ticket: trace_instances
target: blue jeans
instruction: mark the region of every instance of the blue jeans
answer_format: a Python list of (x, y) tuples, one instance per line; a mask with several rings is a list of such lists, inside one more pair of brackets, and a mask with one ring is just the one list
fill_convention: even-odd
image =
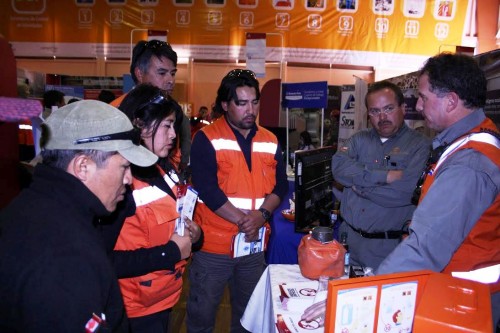
[(226, 255), (215, 254), (199, 251), (194, 254), (189, 270), (189, 295), (187, 303), (187, 332), (191, 333), (200, 332), (206, 333), (213, 332), (217, 310), (223, 295), (226, 284), (229, 284), (231, 308), (231, 333), (247, 332), (241, 325), (240, 320), (245, 310), (246, 306), (255, 287), (265, 269), (264, 252), (237, 258), (231, 258)]

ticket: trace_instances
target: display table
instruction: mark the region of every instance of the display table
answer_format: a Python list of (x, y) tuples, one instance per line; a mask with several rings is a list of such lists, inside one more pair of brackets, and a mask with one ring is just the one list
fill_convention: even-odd
[(289, 192), (285, 199), (281, 202), (279, 207), (274, 212), (270, 222), (271, 228), (271, 233), (266, 252), (266, 262), (269, 264), (298, 264), (298, 259), (297, 252), (298, 246), (302, 238), (306, 234), (302, 233), (296, 233), (294, 229), (294, 222), (287, 220), (282, 216), (281, 211), (290, 208), (289, 200), (292, 196), (295, 190), (294, 181), (289, 181)]
[[(311, 327), (304, 328), (300, 320), (300, 315), (307, 306), (311, 305), (315, 295), (306, 295), (305, 293), (303, 298), (297, 299), (296, 303), (293, 307), (289, 302), (289, 308), (285, 309), (281, 301), (282, 289), (280, 289), (280, 284), (295, 285), (306, 283), (311, 284), (312, 288), (317, 288), (318, 281), (308, 279), (302, 276), (298, 265), (288, 265), (274, 264), (267, 267), (254, 290), (241, 321), (242, 325), (251, 332), (260, 333), (275, 332), (279, 332), (276, 326), (277, 321), (282, 320), (295, 321), (296, 325), (294, 332), (312, 332), (316, 333), (323, 332), (323, 326), (312, 330)], [(298, 311), (298, 304), (302, 308)]]

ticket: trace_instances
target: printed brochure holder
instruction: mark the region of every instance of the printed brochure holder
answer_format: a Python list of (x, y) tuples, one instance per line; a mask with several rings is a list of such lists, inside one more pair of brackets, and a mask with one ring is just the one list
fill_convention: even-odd
[(325, 332), (345, 333), (362, 332), (386, 333), (405, 332), (491, 332), (492, 323), (490, 293), (487, 285), (476, 282), (455, 278), (447, 274), (436, 273), (426, 270), (411, 272), (399, 273), (342, 280), (330, 280), (328, 287), (327, 309), (325, 321)]

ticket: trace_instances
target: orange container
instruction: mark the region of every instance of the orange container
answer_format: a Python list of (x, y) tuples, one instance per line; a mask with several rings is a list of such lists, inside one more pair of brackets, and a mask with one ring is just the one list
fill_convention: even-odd
[(489, 288), (486, 284), (455, 278), (446, 274), (436, 274), (429, 275), (425, 288), (415, 315), (414, 326), (414, 332), (491, 332), (493, 326), (492, 322), (491, 301)]

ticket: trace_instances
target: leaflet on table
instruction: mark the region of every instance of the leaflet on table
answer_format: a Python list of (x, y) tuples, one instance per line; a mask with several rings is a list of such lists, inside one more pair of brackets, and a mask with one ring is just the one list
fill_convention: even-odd
[(194, 208), (198, 197), (198, 192), (188, 185), (185, 195), (177, 199), (177, 210), (180, 216), (176, 222), (175, 232), (181, 236), (185, 235), (184, 234), (185, 226), (184, 218), (186, 217), (192, 221), (193, 217)]
[(245, 233), (239, 233), (233, 237), (232, 248), (232, 254), (234, 258), (248, 255), (265, 251), (267, 242), (268, 233), (266, 227), (262, 226), (259, 230), (259, 235), (257, 241), (247, 242), (245, 240)]
[(292, 332), (298, 333), (303, 332), (314, 332), (318, 329), (317, 333), (322, 331), (319, 320), (315, 320), (308, 322), (300, 319), (305, 310), (314, 303), (315, 298), (317, 295), (318, 281), (310, 280), (312, 281), (291, 282), (283, 283), (279, 285), (281, 293), (280, 299), (281, 303), (281, 311), (278, 311), (276, 326), (279, 332), (287, 333)]
[(284, 296), (291, 298), (304, 297), (308, 297), (313, 298), (316, 294), (318, 286), (318, 281), (312, 280), (311, 281), (291, 282), (284, 283), (279, 285), (281, 291)]
[(307, 333), (305, 332), (314, 333), (324, 333), (324, 327), (320, 324), (319, 320), (313, 320), (308, 322), (300, 319), (301, 315), (297, 314), (293, 316), (285, 314), (277, 314), (276, 326), (278, 333)]

